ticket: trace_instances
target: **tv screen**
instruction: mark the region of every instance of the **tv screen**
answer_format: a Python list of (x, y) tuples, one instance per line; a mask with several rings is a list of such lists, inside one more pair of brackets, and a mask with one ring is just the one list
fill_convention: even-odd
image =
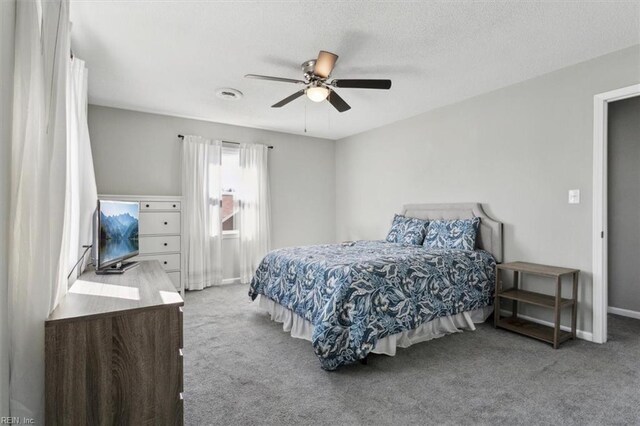
[(139, 204), (135, 202), (128, 202), (104, 200), (100, 200), (98, 212), (99, 216), (98, 261), (98, 268), (103, 268), (138, 254), (139, 247), (138, 236), (139, 210)]

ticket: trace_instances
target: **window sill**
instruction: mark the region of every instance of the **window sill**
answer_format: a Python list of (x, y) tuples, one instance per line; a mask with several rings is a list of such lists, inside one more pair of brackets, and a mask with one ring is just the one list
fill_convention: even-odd
[(233, 231), (223, 231), (222, 234), (222, 238), (225, 239), (234, 239), (239, 238), (239, 231), (235, 230)]

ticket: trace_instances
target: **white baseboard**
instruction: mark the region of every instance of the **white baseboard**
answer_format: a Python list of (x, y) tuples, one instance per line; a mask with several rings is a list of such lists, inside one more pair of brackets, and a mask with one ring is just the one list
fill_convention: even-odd
[[(553, 327), (553, 323), (551, 322), (542, 320), (525, 315), (519, 314), (518, 317), (532, 322), (548, 326)], [(589, 332), (578, 329), (576, 332), (576, 337), (580, 339), (592, 342), (593, 340), (593, 336), (592, 332)], [(501, 314), (505, 316), (509, 316), (512, 314), (511, 311), (501, 310)], [(561, 325), (561, 330), (569, 332), (571, 331), (570, 327)]]
[(238, 276), (237, 278), (233, 278), (223, 279), (221, 282), (222, 285), (235, 284), (240, 283), (240, 279)]
[(607, 310), (608, 313), (619, 315), (636, 319), (640, 319), (640, 312), (636, 311), (619, 308), (609, 306)]

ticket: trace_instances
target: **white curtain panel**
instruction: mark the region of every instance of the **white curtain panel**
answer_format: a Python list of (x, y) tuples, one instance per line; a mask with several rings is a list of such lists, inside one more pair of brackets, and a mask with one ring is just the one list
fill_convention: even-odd
[(184, 243), (184, 251), (186, 275), (185, 289), (192, 290), (200, 290), (213, 285), (220, 285), (222, 281), (222, 252), (221, 243), (222, 237), (220, 204), (221, 198), (221, 161), (222, 143), (197, 136), (186, 135), (183, 140), (182, 159), (182, 180)]
[[(66, 239), (69, 243), (67, 260), (61, 259), (61, 265), (64, 265), (69, 276), (69, 285), (73, 283), (78, 275), (83, 271), (90, 258), (83, 247), (92, 243), (93, 231), (92, 227), (94, 214), (97, 203), (97, 190), (89, 134), (87, 116), (88, 100), (87, 96), (88, 78), (88, 71), (83, 61), (75, 57), (71, 60), (67, 80), (67, 196), (65, 230)], [(78, 261), (80, 262), (72, 274), (72, 269)]]
[(61, 265), (60, 260), (67, 252), (67, 245), (63, 242), (66, 196), (66, 163), (67, 157), (65, 89), (69, 57), (69, 36), (68, 1), (64, 0), (45, 1), (18, 1), (16, 7), (14, 91), (11, 167), (11, 192), (9, 252), (10, 404), (11, 416), (34, 418), (37, 424), (44, 424), (44, 321), (66, 291), (66, 265)]
[(241, 283), (249, 283), (259, 263), (270, 248), (270, 198), (268, 168), (268, 147), (261, 144), (240, 144), (240, 162), (241, 176), (240, 187), (238, 191), (239, 205), (239, 262)]
[(6, 72), (0, 73), (0, 188), (0, 415), (4, 416), (9, 415), (9, 364), (8, 291), (7, 273), (8, 263), (9, 187), (10, 159), (11, 158), (10, 149), (12, 113), (13, 73), (14, 41), (13, 37), (15, 26), (15, 0), (0, 1), (0, 69), (12, 68)]

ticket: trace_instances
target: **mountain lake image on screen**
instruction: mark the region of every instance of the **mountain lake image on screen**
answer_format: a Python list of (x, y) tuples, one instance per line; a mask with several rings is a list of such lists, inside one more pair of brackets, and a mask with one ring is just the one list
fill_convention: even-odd
[(100, 200), (99, 221), (99, 267), (103, 267), (137, 254), (139, 249), (138, 234), (139, 212), (139, 207), (138, 203)]

